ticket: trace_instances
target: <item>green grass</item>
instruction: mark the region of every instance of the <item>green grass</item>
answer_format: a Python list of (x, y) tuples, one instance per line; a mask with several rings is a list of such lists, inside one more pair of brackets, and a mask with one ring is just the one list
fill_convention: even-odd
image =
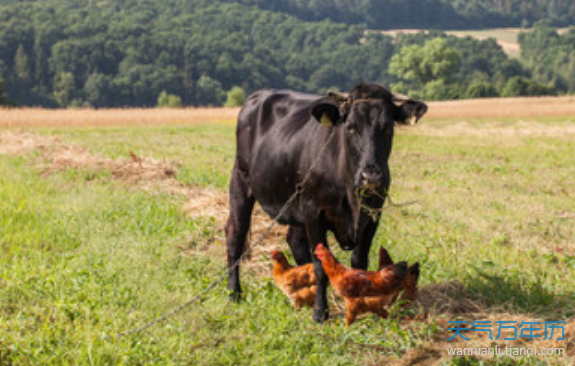
[[(68, 171), (42, 178), (24, 159), (0, 156), (0, 242), (1, 246), (0, 269), (0, 360), (5, 364), (219, 364), (287, 364), (300, 360), (304, 364), (352, 364), (357, 356), (348, 348), (348, 341), (367, 342), (398, 351), (414, 346), (421, 337), (400, 330), (399, 323), (372, 320), (349, 330), (343, 329), (341, 317), (323, 328), (310, 323), (311, 311), (294, 312), (283, 296), (266, 280), (246, 278), (247, 299), (241, 306), (232, 306), (228, 303), (225, 289), (221, 285), (204, 300), (167, 323), (156, 326), (146, 333), (117, 339), (106, 338), (130, 329), (172, 309), (189, 299), (219, 275), (225, 266), (223, 260), (214, 260), (202, 255), (184, 256), (179, 247), (187, 245), (187, 238), (199, 232), (205, 235), (208, 224), (190, 220), (179, 211), (182, 202), (173, 197), (153, 195), (127, 189), (112, 182), (87, 183), (83, 174)], [(433, 332), (433, 326), (426, 326), (426, 332)], [(405, 334), (398, 338), (390, 334)]]
[[(310, 309), (295, 312), (270, 281), (244, 270), (245, 302), (238, 306), (229, 304), (223, 283), (203, 300), (175, 317), (141, 334), (111, 340), (105, 337), (129, 330), (184, 303), (223, 272), (225, 246), (217, 239), (208, 253), (193, 250), (191, 241), (222, 237), (211, 221), (194, 220), (182, 212), (183, 197), (147, 193), (125, 187), (103, 171), (95, 181), (92, 172), (68, 170), (46, 175), (34, 166), (34, 157), (0, 156), (0, 365), (41, 364), (128, 364), (268, 364), (337, 365), (381, 363), (444, 337), (436, 318), (407, 327), (395, 318), (389, 321), (367, 318), (346, 329), (340, 316), (323, 325), (313, 324)], [(401, 133), (396, 136), (392, 163), (392, 199), (397, 203), (416, 199), (419, 204), (385, 210), (373, 247), (386, 246), (395, 260), (419, 261), (422, 266), (421, 284), (434, 284), (455, 279), (461, 281), (488, 312), (506, 311), (523, 317), (526, 322), (535, 317), (552, 320), (572, 319), (575, 315), (575, 265), (573, 177), (575, 172), (575, 141), (563, 137), (429, 136)], [(179, 162), (179, 181), (225, 190), (234, 153), (233, 126), (211, 126), (126, 128), (60, 129), (38, 130), (107, 157), (124, 159), (129, 153)], [(446, 359), (446, 365), (480, 365), (483, 361), (471, 358)], [(510, 365), (517, 361), (500, 357), (490, 364)], [(523, 359), (522, 364), (546, 364), (545, 359)], [(345, 260), (350, 253), (337, 252)]]

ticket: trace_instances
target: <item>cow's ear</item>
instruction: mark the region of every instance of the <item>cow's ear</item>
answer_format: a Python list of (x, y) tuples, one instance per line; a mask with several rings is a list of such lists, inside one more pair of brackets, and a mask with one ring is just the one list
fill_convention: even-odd
[(341, 105), (342, 104), (348, 102), (349, 98), (349, 93), (345, 93), (332, 91), (330, 91), (326, 94), (337, 103)]
[(413, 125), (426, 113), (428, 108), (426, 104), (420, 101), (415, 100), (411, 99), (406, 96), (399, 94), (393, 94), (393, 101), (398, 108), (395, 114), (395, 121), (402, 124)]
[(333, 101), (323, 100), (319, 101), (312, 106), (311, 113), (316, 120), (323, 125), (331, 126), (336, 125), (340, 122), (341, 116), (339, 111), (339, 107)]

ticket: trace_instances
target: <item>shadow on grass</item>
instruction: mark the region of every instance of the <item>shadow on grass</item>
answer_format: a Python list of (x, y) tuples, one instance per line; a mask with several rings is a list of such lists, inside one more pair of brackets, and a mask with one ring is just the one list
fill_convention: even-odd
[(571, 318), (575, 316), (575, 292), (559, 294), (550, 290), (542, 283), (538, 281), (533, 281), (517, 273), (510, 273), (503, 275), (488, 273), (481, 270), (477, 270), (478, 276), (474, 277), (467, 281), (467, 289), (472, 296), (477, 298), (488, 308), (495, 308), (502, 309), (509, 312), (516, 312), (529, 313), (539, 317), (545, 320), (558, 320), (566, 318)]
[(558, 294), (549, 290), (541, 283), (530, 281), (520, 275), (496, 275), (478, 271), (478, 275), (466, 280), (466, 285), (459, 281), (449, 281), (437, 284), (422, 286), (419, 291), (418, 301), (427, 314), (447, 314), (454, 315), (490, 313), (518, 313), (531, 314), (544, 320), (561, 320), (575, 317), (575, 293)]

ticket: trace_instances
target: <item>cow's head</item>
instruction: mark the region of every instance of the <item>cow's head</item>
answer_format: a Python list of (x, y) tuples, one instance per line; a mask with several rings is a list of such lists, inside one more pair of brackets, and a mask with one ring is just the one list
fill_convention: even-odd
[(313, 116), (321, 123), (339, 126), (343, 142), (343, 157), (346, 168), (346, 176), (353, 179), (354, 190), (365, 189), (372, 189), (385, 193), (390, 183), (388, 160), (391, 153), (395, 123), (404, 124), (414, 124), (426, 113), (427, 107), (425, 103), (411, 99), (403, 95), (392, 93), (382, 86), (375, 84), (364, 84), (356, 86), (350, 93), (330, 93), (329, 97), (316, 104), (312, 109)]

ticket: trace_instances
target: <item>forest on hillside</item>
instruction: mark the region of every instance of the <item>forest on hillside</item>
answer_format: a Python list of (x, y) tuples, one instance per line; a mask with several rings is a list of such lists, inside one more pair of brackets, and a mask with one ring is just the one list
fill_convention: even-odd
[[(540, 21), (546, 21), (549, 25), (557, 27), (567, 27), (575, 24), (575, 2), (571, 0), (352, 0), (219, 0), (218, 3), (233, 3), (251, 6), (278, 13), (285, 13), (306, 21), (318, 21), (329, 19), (336, 22), (354, 25), (363, 25), (371, 29), (479, 29), (487, 27), (529, 27)], [(92, 5), (101, 6), (108, 6), (112, 5), (122, 7), (129, 6), (134, 2), (129, 0), (106, 1), (102, 0), (75, 0), (76, 6)], [(0, 0), (0, 5), (54, 2), (54, 0)], [(183, 0), (178, 3), (201, 6), (201, 2), (194, 0)], [(148, 4), (155, 4), (155, 1), (147, 1)], [(70, 4), (70, 0), (62, 0)]]
[(553, 26), (562, 27), (575, 24), (575, 2), (571, 0), (353, 0), (230, 0), (226, 2), (237, 2), (269, 10), (291, 14), (301, 19), (311, 21), (327, 19), (348, 24), (363, 24), (372, 29), (478, 29), (488, 27), (529, 27), (542, 20)]
[(364, 26), (339, 23), (330, 20), (310, 21), (289, 14), (289, 10), (265, 9), (248, 1), (168, 0), (160, 2), (148, 0), (109, 0), (105, 2), (73, 0), (22, 1), (0, 0), (0, 103), (54, 107), (83, 106), (101, 107), (175, 105), (222, 105), (231, 92), (249, 93), (260, 88), (289, 88), (322, 94), (329, 89), (345, 90), (360, 82), (371, 81), (390, 85), (393, 89), (427, 99), (451, 99), (458, 98), (555, 94), (575, 91), (575, 29), (561, 35), (543, 24), (521, 35), (522, 55), (520, 59), (509, 58), (495, 41), (452, 37), (440, 31), (401, 36), (394, 38), (373, 31), (367, 32)]

